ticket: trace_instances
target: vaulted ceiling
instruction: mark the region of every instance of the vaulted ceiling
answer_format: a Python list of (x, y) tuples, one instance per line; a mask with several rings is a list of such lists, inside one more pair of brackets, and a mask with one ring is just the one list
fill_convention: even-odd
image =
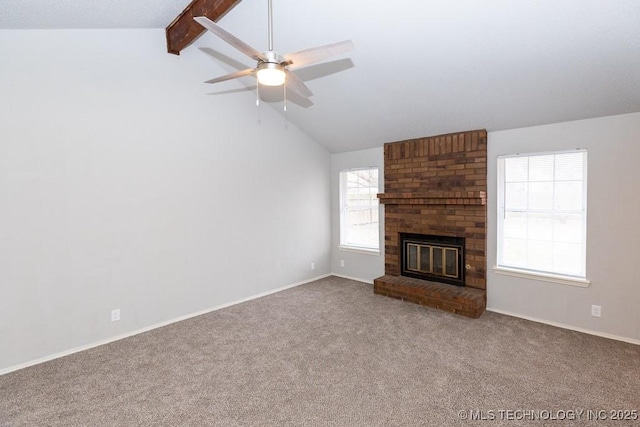
[[(274, 0), (274, 47), (280, 54), (346, 39), (354, 41), (355, 50), (323, 64), (307, 67), (296, 72), (314, 93), (310, 104), (293, 97), (285, 116), (333, 153), (373, 147), (395, 140), (480, 128), (492, 131), (640, 111), (640, 2), (636, 0), (481, 0), (404, 0), (400, 1), (340, 0)], [(3, 0), (0, 4), (0, 28), (164, 28), (186, 7), (190, 0), (30, 0)], [(218, 22), (225, 29), (260, 51), (267, 49), (267, 0), (243, 0)], [(202, 41), (211, 48), (201, 53), (215, 56), (227, 73), (256, 64), (213, 35), (207, 34)], [(252, 76), (211, 86), (203, 84), (202, 91), (224, 98), (237, 96), (236, 90), (256, 86)], [(271, 106), (282, 111), (281, 94), (270, 94)]]

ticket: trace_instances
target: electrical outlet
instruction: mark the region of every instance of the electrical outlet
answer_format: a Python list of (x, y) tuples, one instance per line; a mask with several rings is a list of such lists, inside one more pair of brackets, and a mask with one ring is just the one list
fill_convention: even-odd
[(601, 306), (597, 305), (592, 305), (591, 308), (591, 315), (594, 317), (601, 317)]
[(311, 270), (315, 270), (315, 264), (313, 261), (311, 264)]
[(345, 262), (344, 260), (340, 260), (340, 267), (345, 267)]
[(115, 322), (120, 320), (120, 309), (113, 309), (111, 312), (111, 322)]

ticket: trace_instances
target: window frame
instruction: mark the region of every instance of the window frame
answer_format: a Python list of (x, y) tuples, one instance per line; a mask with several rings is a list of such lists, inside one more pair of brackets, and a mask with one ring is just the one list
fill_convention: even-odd
[[(497, 159), (497, 227), (496, 264), (493, 269), (496, 273), (517, 277), (533, 279), (575, 286), (587, 287), (591, 284), (587, 277), (587, 224), (588, 160), (588, 150), (584, 148), (576, 148), (578, 149), (499, 155)], [(578, 152), (583, 153), (582, 190), (582, 208), (579, 212), (582, 216), (582, 251), (581, 255), (582, 269), (582, 275), (575, 275), (565, 274), (555, 271), (550, 271), (511, 266), (503, 264), (504, 228), (504, 221), (507, 210), (505, 206), (506, 181), (505, 170), (505, 159), (521, 157), (532, 157), (539, 156), (568, 154)], [(536, 212), (528, 208), (519, 210), (526, 212)], [(527, 183), (531, 182), (527, 177)], [(556, 181), (554, 176), (554, 186)], [(556, 211), (552, 208), (551, 212)]]
[(348, 211), (345, 197), (346, 193), (348, 180), (346, 178), (348, 173), (351, 172), (366, 170), (376, 170), (378, 175), (378, 185), (376, 191), (376, 196), (380, 189), (380, 167), (376, 166), (370, 166), (366, 167), (362, 167), (343, 169), (339, 171), (339, 244), (338, 248), (342, 250), (367, 254), (372, 255), (380, 255), (380, 249), (381, 245), (380, 238), (380, 205), (379, 200), (377, 204), (378, 225), (377, 232), (377, 247), (345, 243), (347, 223), (346, 216)]

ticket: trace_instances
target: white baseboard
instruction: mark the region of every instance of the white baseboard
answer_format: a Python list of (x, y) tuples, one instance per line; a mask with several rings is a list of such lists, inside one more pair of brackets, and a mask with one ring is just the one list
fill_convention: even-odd
[(364, 279), (360, 278), (343, 275), (335, 273), (332, 273), (332, 275), (338, 277), (356, 281), (365, 282), (363, 283), (373, 284), (373, 280)]
[(583, 333), (633, 344), (640, 345), (640, 340), (606, 333), (587, 329), (565, 324), (546, 320), (498, 309), (487, 307), (486, 311), (489, 311), (514, 317), (520, 318), (561, 328)]
[(59, 358), (100, 346), (132, 336), (153, 330), (167, 325), (185, 320), (238, 304), (279, 292), (308, 283), (333, 275), (329, 273), (306, 280), (244, 298), (193, 313), (182, 316), (155, 324), (139, 329), (82, 346), (77, 347), (23, 363), (5, 368), (0, 370), (0, 375), (2, 375)]

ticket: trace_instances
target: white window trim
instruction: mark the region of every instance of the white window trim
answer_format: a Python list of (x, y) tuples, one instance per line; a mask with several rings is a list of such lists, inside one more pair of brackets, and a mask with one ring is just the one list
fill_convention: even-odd
[(350, 252), (360, 253), (368, 255), (375, 255), (379, 256), (381, 253), (380, 249), (369, 248), (362, 246), (353, 246), (340, 244), (338, 247), (339, 250)]
[(521, 269), (498, 266), (494, 266), (493, 271), (498, 274), (514, 277), (529, 279), (555, 283), (586, 288), (590, 286), (591, 281), (585, 278), (566, 276)]
[[(371, 255), (380, 255), (381, 251), (380, 250), (381, 245), (380, 242), (381, 234), (378, 230), (378, 247), (373, 247), (361, 245), (351, 245), (342, 243), (343, 236), (345, 235), (345, 229), (346, 225), (344, 219), (344, 210), (345, 206), (343, 196), (346, 190), (346, 182), (343, 181), (342, 177), (344, 172), (349, 172), (363, 170), (378, 169), (378, 183), (379, 185), (380, 173), (380, 168), (377, 166), (368, 166), (366, 167), (362, 167), (343, 169), (339, 171), (339, 200), (340, 204), (339, 209), (339, 221), (340, 225), (339, 236), (340, 243), (338, 247), (341, 250)], [(378, 204), (378, 215), (380, 215), (380, 204)]]
[[(586, 233), (587, 219), (587, 212), (585, 208), (584, 214), (583, 229), (584, 240), (583, 251), (583, 257), (585, 264), (585, 277), (557, 274), (550, 272), (531, 270), (515, 267), (496, 265), (493, 268), (494, 273), (515, 277), (556, 283), (566, 285), (582, 287), (589, 287), (591, 282), (587, 277), (586, 252), (586, 247), (587, 237)], [(504, 217), (504, 206), (500, 206), (504, 199), (504, 162), (499, 161), (502, 159), (518, 157), (528, 157), (540, 155), (547, 155), (580, 152), (588, 153), (587, 149), (581, 148), (568, 150), (550, 151), (531, 153), (520, 153), (498, 156), (497, 191), (497, 211), (498, 215), (497, 222), (498, 229), (497, 234), (496, 263), (500, 262), (501, 256), (503, 233), (503, 229), (500, 216)], [(588, 155), (585, 155), (584, 164), (583, 182), (588, 183), (587, 179), (588, 169)], [(587, 185), (583, 185), (583, 195), (584, 205), (587, 206)]]

